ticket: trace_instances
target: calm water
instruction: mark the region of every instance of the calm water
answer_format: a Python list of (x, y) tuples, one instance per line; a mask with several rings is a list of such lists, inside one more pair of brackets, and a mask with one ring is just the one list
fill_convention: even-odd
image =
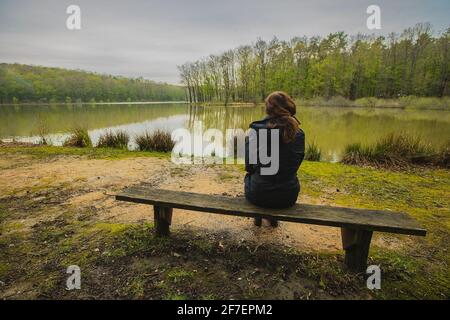
[[(230, 128), (239, 128), (246, 129), (251, 121), (263, 118), (264, 111), (262, 107), (209, 107), (191, 106), (184, 104), (165, 104), (158, 104), (48, 105), (33, 106), (27, 105), (0, 106), (0, 139), (8, 139), (15, 138), (20, 141), (39, 142), (39, 131), (48, 132), (47, 136), (53, 144), (60, 145), (67, 137), (67, 132), (72, 128), (79, 126), (87, 128), (94, 144), (98, 141), (99, 135), (107, 130), (124, 129), (133, 137), (140, 132), (162, 129), (169, 131), (179, 128), (191, 128), (194, 120), (202, 120), (206, 128), (215, 128), (223, 130)], [(371, 143), (390, 132), (402, 132), (421, 137), (425, 141), (435, 146), (441, 146), (450, 140), (450, 112), (437, 110), (414, 110), (355, 108), (299, 107), (298, 117), (306, 134), (307, 143), (314, 141), (321, 149), (325, 160), (337, 161), (346, 144), (357, 142)], [(131, 141), (130, 148), (135, 147)]]

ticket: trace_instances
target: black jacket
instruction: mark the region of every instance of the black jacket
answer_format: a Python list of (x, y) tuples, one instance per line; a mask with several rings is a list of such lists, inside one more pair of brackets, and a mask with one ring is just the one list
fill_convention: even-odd
[[(302, 130), (298, 132), (294, 141), (287, 144), (283, 143), (281, 138), (282, 134), (281, 129), (279, 133), (279, 168), (277, 173), (273, 175), (265, 175), (261, 174), (261, 168), (270, 166), (270, 164), (265, 165), (261, 163), (259, 156), (260, 144), (259, 129), (267, 129), (268, 152), (271, 157), (270, 143), (272, 134), (268, 127), (269, 117), (265, 119), (251, 123), (250, 128), (254, 129), (257, 134), (252, 137), (246, 137), (245, 154), (245, 168), (247, 172), (245, 179), (245, 195), (248, 200), (253, 203), (260, 206), (272, 208), (278, 208), (289, 207), (295, 204), (300, 189), (300, 185), (297, 176), (297, 172), (304, 157), (305, 147), (305, 136)], [(257, 139), (257, 163), (253, 164), (249, 163), (251, 142), (250, 144), (248, 139)]]

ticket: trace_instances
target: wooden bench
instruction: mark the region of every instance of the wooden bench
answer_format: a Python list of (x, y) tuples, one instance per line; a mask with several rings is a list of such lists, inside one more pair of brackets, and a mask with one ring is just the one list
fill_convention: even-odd
[(367, 265), (367, 261), (371, 239), (374, 231), (420, 236), (426, 236), (426, 231), (415, 220), (404, 213), (385, 211), (360, 209), (304, 204), (298, 204), (288, 209), (268, 209), (255, 206), (243, 198), (221, 196), (155, 189), (145, 185), (140, 185), (127, 188), (116, 196), (116, 200), (153, 205), (156, 236), (168, 236), (171, 222), (173, 208), (237, 216), (273, 219), (284, 221), (336, 227), (340, 227), (343, 247), (345, 251), (345, 263), (350, 270), (357, 272), (363, 272)]

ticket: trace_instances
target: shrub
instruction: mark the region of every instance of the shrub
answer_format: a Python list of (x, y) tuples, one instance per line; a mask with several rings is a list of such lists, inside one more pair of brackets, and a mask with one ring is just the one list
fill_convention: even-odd
[(313, 143), (308, 144), (305, 152), (305, 160), (312, 161), (320, 161), (321, 159), (321, 151), (315, 143), (316, 142), (311, 142)]
[(405, 96), (398, 99), (402, 106), (411, 108), (424, 109), (450, 109), (450, 98), (448, 97), (436, 98), (438, 97), (423, 97), (409, 96)]
[(73, 129), (69, 137), (63, 144), (63, 146), (68, 147), (92, 147), (92, 143), (90, 138), (86, 129), (78, 128), (74, 128), (76, 129)]
[(361, 165), (366, 164), (370, 163), (368, 159), (371, 159), (372, 154), (372, 150), (371, 148), (367, 146), (363, 146), (359, 143), (353, 143), (355, 144), (350, 144), (345, 147), (344, 155), (342, 160), (340, 161), (347, 164)]
[(354, 101), (355, 106), (362, 107), (377, 107), (378, 105), (379, 99), (378, 99), (374, 97), (364, 97), (358, 99)]
[(341, 106), (348, 107), (365, 107), (380, 108), (384, 107), (391, 108), (406, 108), (429, 109), (450, 109), (450, 97), (444, 97), (440, 98), (434, 97), (427, 97), (405, 96), (394, 98), (368, 97), (362, 97), (353, 101), (341, 96), (335, 96), (328, 98), (323, 97), (301, 98), (297, 98), (296, 101), (298, 105), (305, 106), (318, 106), (341, 107)]
[(169, 152), (172, 150), (175, 144), (171, 137), (171, 134), (167, 132), (159, 130), (152, 133), (146, 132), (140, 135), (136, 136), (135, 141), (138, 147), (138, 150), (143, 151), (150, 151)]
[(128, 148), (128, 144), (130, 139), (129, 134), (122, 130), (119, 130), (115, 132), (110, 131), (106, 131), (104, 134), (100, 135), (97, 145), (98, 148), (109, 148), (126, 149)]
[(315, 97), (307, 99), (303, 99), (301, 98), (295, 100), (299, 104), (297, 105), (308, 106), (322, 106), (343, 107), (352, 106), (352, 101), (349, 100), (341, 96), (335, 96), (327, 99), (328, 98), (320, 97)]
[(344, 107), (352, 106), (352, 102), (344, 97), (340, 96), (335, 96), (325, 100), (325, 105), (329, 106)]
[[(381, 139), (372, 146), (364, 146), (358, 143), (346, 146), (342, 162), (347, 164), (366, 165), (368, 164), (377, 166), (388, 167), (404, 167), (410, 165), (437, 165), (439, 156), (438, 153), (429, 146), (421, 142), (419, 138), (415, 138), (402, 134), (391, 134)], [(443, 160), (440, 162), (445, 162), (445, 151), (441, 151)]]

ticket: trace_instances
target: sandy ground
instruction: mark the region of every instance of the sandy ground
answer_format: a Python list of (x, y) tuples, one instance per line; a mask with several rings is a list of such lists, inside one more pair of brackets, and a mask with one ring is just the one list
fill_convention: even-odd
[[(60, 157), (49, 160), (33, 160), (26, 156), (7, 156), (0, 160), (0, 196), (14, 194), (19, 196), (25, 192), (25, 188), (51, 188), (61, 186), (70, 190), (63, 202), (48, 203), (48, 215), (30, 216), (20, 222), (28, 228), (47, 219), (52, 219), (52, 211), (57, 215), (58, 206), (71, 207), (75, 213), (86, 207), (95, 208), (94, 213), (98, 221), (137, 223), (153, 219), (152, 208), (148, 206), (115, 201), (113, 195), (128, 186), (145, 182), (164, 189), (188, 191), (209, 194), (219, 194), (233, 196), (243, 195), (243, 182), (244, 172), (235, 166), (187, 165), (175, 165), (168, 160), (150, 157), (146, 158), (134, 158), (119, 160), (103, 160), (72, 157)], [(281, 222), (279, 228), (272, 228), (268, 226), (261, 228), (254, 227), (251, 219), (181, 210), (175, 209), (172, 224), (173, 230), (185, 228), (195, 228), (201, 231), (224, 231), (240, 240), (250, 239), (264, 242), (281, 243), (308, 251), (320, 250), (333, 252), (341, 250), (340, 230), (337, 228)], [(388, 235), (377, 235), (374, 240), (377, 245), (393, 248), (406, 245), (408, 241), (401, 241)], [(327, 203), (321, 199), (313, 199), (300, 194), (298, 201), (302, 203)]]

